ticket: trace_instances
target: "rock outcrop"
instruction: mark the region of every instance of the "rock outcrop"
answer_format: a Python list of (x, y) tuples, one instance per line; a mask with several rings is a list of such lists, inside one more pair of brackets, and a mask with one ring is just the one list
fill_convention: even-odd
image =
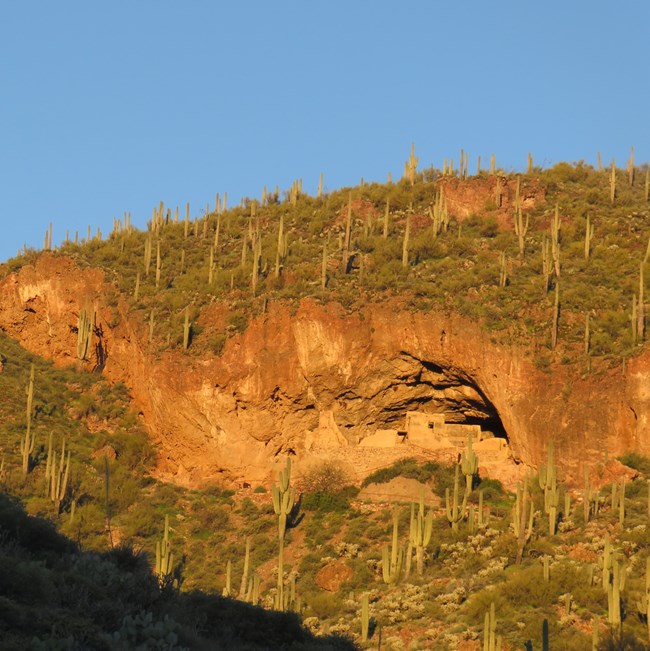
[[(274, 463), (287, 452), (306, 464), (334, 449), (358, 471), (371, 456), (357, 443), (380, 429), (399, 429), (408, 410), (445, 414), (449, 422), (477, 424), (508, 440), (515, 461), (532, 466), (544, 461), (548, 439), (554, 439), (557, 460), (566, 476), (580, 481), (582, 464), (595, 465), (629, 450), (649, 451), (650, 359), (647, 351), (628, 361), (626, 368), (582, 376), (569, 365), (552, 365), (550, 370), (537, 369), (527, 348), (498, 344), (476, 324), (454, 314), (412, 312), (395, 303), (371, 304), (356, 314), (348, 314), (339, 305), (303, 300), (296, 311), (271, 302), (266, 313), (252, 320), (245, 332), (230, 337), (220, 355), (200, 358), (175, 350), (158, 353), (148, 346), (146, 324), (130, 315), (126, 305), (98, 269), (78, 269), (71, 259), (42, 254), (34, 267), (28, 266), (0, 281), (0, 327), (30, 350), (63, 365), (76, 363), (77, 320), (81, 308), (93, 302), (97, 315), (93, 339), (96, 355), (88, 370), (97, 365), (110, 379), (126, 383), (160, 452), (159, 475), (188, 486), (221, 479), (228, 481), (266, 482), (275, 474)], [(411, 453), (406, 447), (391, 454)]]

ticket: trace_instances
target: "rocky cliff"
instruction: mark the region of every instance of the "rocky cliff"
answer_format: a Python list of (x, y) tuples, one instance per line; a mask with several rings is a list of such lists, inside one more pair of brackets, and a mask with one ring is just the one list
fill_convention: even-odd
[[(58, 364), (80, 364), (76, 357), (78, 314), (85, 305), (94, 304), (97, 314), (93, 342), (95, 353), (84, 365), (128, 386), (160, 453), (159, 475), (188, 486), (216, 480), (261, 482), (269, 480), (278, 456), (288, 452), (307, 462), (338, 448), (358, 468), (369, 467), (368, 452), (359, 455), (358, 442), (378, 429), (400, 426), (408, 410), (445, 413), (450, 421), (476, 423), (509, 441), (514, 461), (531, 466), (544, 461), (548, 440), (554, 440), (557, 459), (568, 479), (580, 477), (582, 463), (595, 465), (629, 450), (649, 451), (650, 358), (646, 352), (617, 369), (581, 375), (574, 366), (555, 363), (547, 370), (537, 368), (528, 349), (495, 343), (477, 324), (452, 314), (412, 312), (396, 301), (369, 305), (356, 314), (347, 314), (339, 305), (303, 300), (296, 310), (284, 304), (270, 303), (265, 313), (252, 320), (245, 332), (229, 337), (221, 354), (200, 358), (176, 349), (158, 353), (148, 345), (146, 324), (130, 315), (127, 305), (98, 269), (79, 269), (71, 259), (46, 254), (0, 282), (0, 327), (31, 351), (53, 359)], [(209, 326), (210, 310), (200, 317)]]

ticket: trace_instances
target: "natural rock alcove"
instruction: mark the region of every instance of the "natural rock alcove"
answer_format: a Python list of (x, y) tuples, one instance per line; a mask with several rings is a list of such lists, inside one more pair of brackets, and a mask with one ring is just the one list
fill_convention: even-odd
[(456, 368), (417, 358), (402, 350), (398, 356), (382, 362), (355, 385), (335, 397), (335, 422), (350, 444), (355, 444), (379, 429), (403, 429), (407, 412), (420, 412), (443, 415), (447, 423), (480, 426), (481, 430), (508, 441), (507, 433), (497, 410), (474, 380)]

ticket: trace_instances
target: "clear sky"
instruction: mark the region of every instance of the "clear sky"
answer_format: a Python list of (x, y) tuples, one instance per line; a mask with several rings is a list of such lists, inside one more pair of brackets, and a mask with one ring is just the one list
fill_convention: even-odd
[(64, 237), (66, 228), (85, 233), (88, 224), (110, 232), (113, 219), (130, 210), (133, 222), (143, 227), (160, 200), (173, 207), (190, 201), (193, 215), (199, 215), (218, 193), (228, 192), (230, 205), (244, 196), (260, 197), (263, 185), (288, 189), (294, 179), (302, 178), (305, 191), (314, 192), (321, 171), (328, 189), (359, 183), (359, 179), (386, 181), (388, 171), (399, 177), (413, 141), (422, 167), (458, 157), (461, 147), (470, 153), (470, 171), (479, 153), (485, 161), (493, 151), (504, 169), (524, 169), (529, 150), (538, 164), (548, 165), (562, 160), (595, 162), (597, 153), (624, 166), (633, 145), (638, 163), (650, 160), (650, 48), (650, 2), (646, 0), (493, 0), (438, 1), (336, 0), (321, 1), (113, 0), (109, 2), (4, 0), (0, 10), (0, 261), (13, 256), (23, 244), (41, 248), (47, 224), (53, 221), (55, 244)]

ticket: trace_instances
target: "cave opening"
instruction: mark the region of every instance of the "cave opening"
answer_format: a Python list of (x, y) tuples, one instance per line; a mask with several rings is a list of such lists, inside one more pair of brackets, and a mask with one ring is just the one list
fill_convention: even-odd
[[(407, 412), (418, 412), (433, 419), (428, 425), (432, 435), (436, 431), (434, 423), (444, 417), (444, 424), (450, 426), (465, 425), (480, 426), (482, 432), (489, 432), (496, 438), (504, 439), (509, 445), (510, 438), (497, 409), (475, 379), (461, 369), (443, 366), (433, 362), (415, 358), (403, 352), (398, 362), (393, 362), (400, 370), (389, 379), (384, 391), (375, 397), (375, 406), (379, 408), (379, 413), (367, 414), (377, 428), (388, 428), (403, 431), (406, 426)], [(366, 421), (366, 427), (374, 424)]]
[(438, 364), (424, 360), (420, 360), (422, 371), (417, 378), (420, 382), (431, 387), (433, 393), (429, 406), (440, 407), (449, 415), (449, 422), (466, 425), (479, 425), (483, 431), (492, 433), (494, 437), (504, 439), (508, 444), (510, 440), (496, 407), (488, 397), (475, 379), (462, 371), (444, 367)]

